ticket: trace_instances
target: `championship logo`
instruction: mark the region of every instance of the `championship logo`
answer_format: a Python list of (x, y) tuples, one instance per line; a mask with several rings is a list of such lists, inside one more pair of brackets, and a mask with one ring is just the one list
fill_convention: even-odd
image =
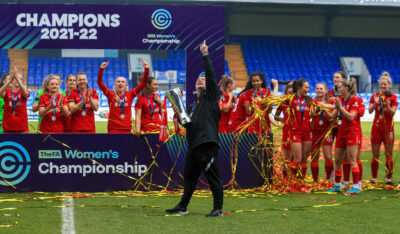
[(29, 154), (25, 148), (21, 145), (15, 142), (10, 141), (6, 141), (1, 143), (0, 144), (0, 185), (7, 186), (15, 185), (20, 183), (26, 178), (29, 173), (31, 166), (31, 160)]
[(169, 27), (171, 25), (172, 21), (172, 17), (169, 11), (165, 9), (156, 9), (158, 10), (154, 11), (151, 17), (151, 21), (154, 27), (161, 30), (161, 29), (165, 29)]

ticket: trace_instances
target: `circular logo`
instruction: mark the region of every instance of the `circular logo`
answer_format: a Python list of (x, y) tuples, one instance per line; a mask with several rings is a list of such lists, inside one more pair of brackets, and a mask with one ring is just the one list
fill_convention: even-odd
[(26, 149), (21, 145), (15, 142), (9, 141), (4, 142), (0, 143), (0, 185), (6, 186), (15, 185), (21, 182), (26, 178), (29, 173), (31, 167), (30, 164), (31, 160), (29, 155)]
[(169, 11), (165, 9), (158, 9), (154, 11), (151, 17), (151, 20), (154, 27), (158, 29), (165, 29), (169, 27), (171, 25), (172, 21), (172, 17)]

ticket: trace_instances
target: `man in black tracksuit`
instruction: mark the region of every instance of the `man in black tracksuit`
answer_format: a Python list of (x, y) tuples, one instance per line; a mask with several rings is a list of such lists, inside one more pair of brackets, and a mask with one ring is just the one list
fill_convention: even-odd
[(220, 110), (218, 104), (220, 97), (220, 93), (211, 61), (208, 55), (208, 48), (204, 42), (200, 47), (205, 65), (205, 75), (200, 75), (196, 82), (196, 90), (197, 94), (196, 99), (188, 109), (188, 113), (191, 117), (191, 122), (185, 126), (187, 131), (186, 135), (189, 148), (186, 158), (184, 173), (184, 193), (179, 204), (173, 208), (165, 211), (170, 214), (188, 214), (187, 207), (194, 191), (199, 177), (203, 170), (210, 185), (214, 200), (213, 210), (205, 216), (210, 217), (222, 216), (223, 194), (223, 190), (217, 166), (218, 140), (218, 124), (220, 117)]

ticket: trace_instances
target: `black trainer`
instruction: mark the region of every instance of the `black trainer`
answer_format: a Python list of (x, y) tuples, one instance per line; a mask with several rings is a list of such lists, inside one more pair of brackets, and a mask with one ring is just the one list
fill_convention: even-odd
[(185, 215), (189, 214), (188, 210), (185, 208), (181, 207), (178, 205), (175, 206), (175, 207), (171, 209), (167, 209), (166, 212), (167, 214), (174, 215)]
[(208, 217), (214, 217), (223, 216), (223, 212), (222, 209), (213, 209), (210, 213), (205, 216)]
[(386, 185), (394, 186), (394, 183), (390, 181), (388, 181), (387, 180)]

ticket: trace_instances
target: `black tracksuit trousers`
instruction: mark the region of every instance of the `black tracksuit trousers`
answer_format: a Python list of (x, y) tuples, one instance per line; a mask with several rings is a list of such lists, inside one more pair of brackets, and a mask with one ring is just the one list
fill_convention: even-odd
[(217, 159), (218, 147), (215, 143), (204, 143), (194, 148), (189, 150), (187, 154), (186, 159), (184, 171), (184, 193), (179, 204), (179, 206), (186, 208), (196, 187), (198, 179), (199, 179), (201, 172), (204, 172), (210, 186), (213, 195), (214, 201), (213, 209), (222, 209), (223, 203), (223, 190), (221, 181), (218, 170), (217, 163)]

